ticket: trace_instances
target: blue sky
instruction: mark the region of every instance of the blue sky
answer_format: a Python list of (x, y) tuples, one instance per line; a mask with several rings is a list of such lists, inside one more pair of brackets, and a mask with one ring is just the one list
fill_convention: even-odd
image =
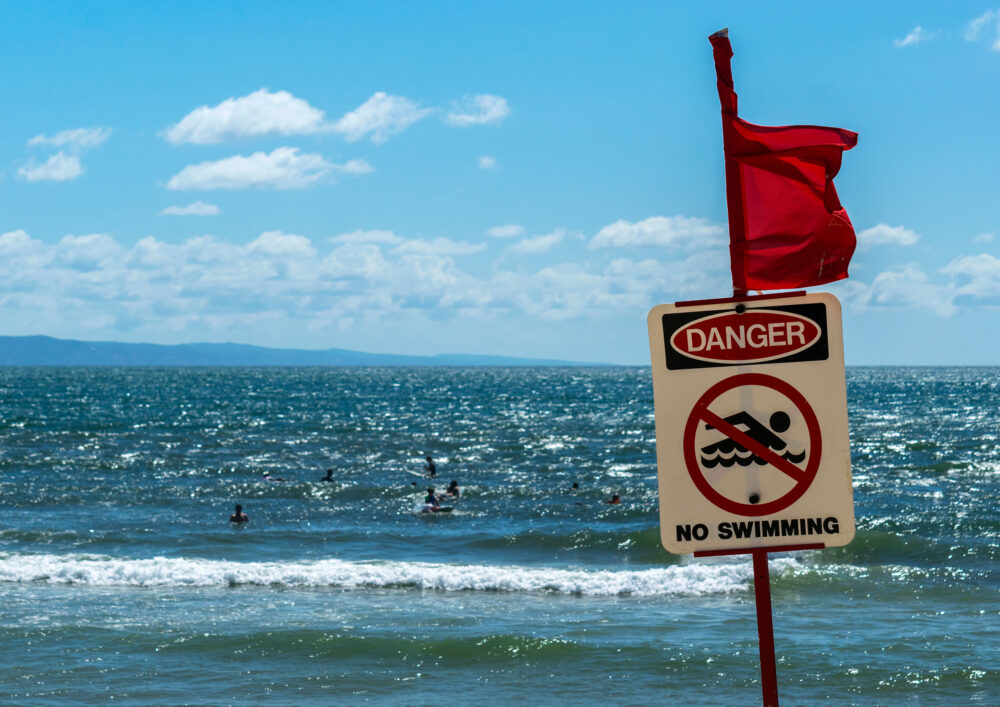
[(1000, 96), (1000, 6), (976, 3), (713, 3), (701, 9), (665, 2), (61, 3), (4, 4), (0, 24), (9, 67), (0, 77), (7, 108), (0, 117), (0, 334), (160, 343), (219, 342), (416, 354), (455, 352), (649, 364), (645, 314), (654, 304), (730, 294), (721, 129), (708, 34), (729, 26), (741, 116), (757, 124), (829, 124), (859, 132), (859, 144), (845, 156), (836, 187), (860, 237), (849, 280), (826, 287), (843, 301), (848, 364), (997, 364), (1000, 360), (1000, 217), (997, 212)]

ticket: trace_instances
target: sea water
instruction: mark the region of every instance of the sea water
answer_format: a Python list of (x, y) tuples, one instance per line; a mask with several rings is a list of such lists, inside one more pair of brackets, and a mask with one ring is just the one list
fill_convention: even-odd
[[(747, 557), (699, 559), (669, 555), (659, 544), (651, 380), (645, 368), (0, 368), (0, 704), (401, 704), (756, 704), (760, 697), (752, 569)], [(843, 548), (773, 555), (770, 565), (780, 694), (786, 704), (1000, 704), (1000, 538), (1000, 368), (851, 368), (847, 374), (858, 534)], [(426, 454), (435, 458), (439, 491), (455, 478), (463, 491), (451, 514), (415, 514), (429, 481), (418, 477)], [(237, 502), (252, 520), (240, 529), (227, 522)], [(334, 482), (319, 481), (332, 466)], [(617, 492), (621, 505), (604, 503)]]

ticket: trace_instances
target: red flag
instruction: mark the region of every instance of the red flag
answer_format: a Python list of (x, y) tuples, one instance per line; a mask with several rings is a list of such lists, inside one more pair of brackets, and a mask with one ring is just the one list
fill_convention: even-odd
[(730, 61), (733, 54), (726, 29), (711, 35), (722, 114), (730, 236), (730, 247), (734, 292), (740, 294), (752, 289), (786, 289), (818, 285), (848, 277), (847, 268), (856, 245), (855, 231), (839, 200), (832, 180), (841, 167), (842, 152), (855, 146), (858, 134), (844, 129), (815, 126), (768, 127), (751, 124), (737, 117), (737, 96), (734, 90)]

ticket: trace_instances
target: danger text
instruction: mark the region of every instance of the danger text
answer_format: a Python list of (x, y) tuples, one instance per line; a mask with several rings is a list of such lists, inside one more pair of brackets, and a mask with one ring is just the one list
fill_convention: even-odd
[(787, 320), (736, 326), (713, 327), (705, 331), (701, 329), (689, 328), (685, 331), (686, 337), (686, 350), (692, 353), (718, 351), (749, 348), (754, 349), (791, 346), (806, 346), (805, 324), (801, 321)]

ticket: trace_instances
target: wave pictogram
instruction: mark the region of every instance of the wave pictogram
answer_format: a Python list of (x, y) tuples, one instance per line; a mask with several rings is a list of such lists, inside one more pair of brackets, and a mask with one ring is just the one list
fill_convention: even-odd
[[(782, 458), (794, 464), (802, 462), (806, 457), (806, 450), (797, 453), (790, 450), (786, 442), (778, 436), (777, 432), (783, 432), (789, 429), (791, 423), (788, 414), (782, 411), (773, 412), (768, 421), (769, 426), (764, 425), (745, 410), (724, 418), (725, 421), (737, 427), (742, 427), (750, 438), (780, 454)], [(733, 466), (748, 467), (754, 464), (763, 466), (769, 464), (766, 460), (753, 453), (730, 438), (726, 437), (714, 443), (701, 448), (700, 463), (704, 468), (709, 469), (719, 466), (729, 468)], [(705, 424), (706, 431), (714, 428), (710, 425)]]

